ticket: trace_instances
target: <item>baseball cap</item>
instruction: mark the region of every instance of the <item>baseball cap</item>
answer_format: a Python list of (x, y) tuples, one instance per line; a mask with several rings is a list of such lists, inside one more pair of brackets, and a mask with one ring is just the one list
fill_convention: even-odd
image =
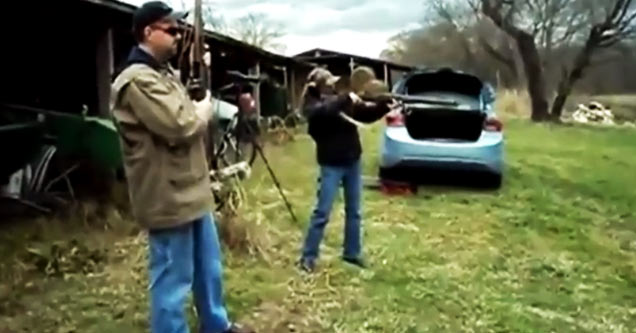
[(317, 67), (310, 72), (306, 80), (310, 82), (314, 82), (317, 84), (330, 85), (334, 85), (340, 80), (340, 76), (336, 76), (332, 74), (329, 70), (325, 69), (326, 68)]
[(178, 21), (186, 18), (189, 12), (175, 11), (162, 1), (151, 1), (145, 3), (134, 12), (133, 19), (133, 30), (136, 34), (141, 31), (146, 27), (163, 19), (173, 19)]

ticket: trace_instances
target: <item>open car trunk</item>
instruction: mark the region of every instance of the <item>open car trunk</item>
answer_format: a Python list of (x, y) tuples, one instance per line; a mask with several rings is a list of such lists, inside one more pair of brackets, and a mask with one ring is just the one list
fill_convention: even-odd
[(410, 136), (415, 139), (420, 140), (441, 139), (463, 141), (477, 141), (481, 135), (486, 115), (483, 109), (480, 97), (483, 86), (482, 81), (473, 76), (448, 70), (417, 72), (407, 77), (396, 92), (406, 96), (405, 103), (405, 125)]

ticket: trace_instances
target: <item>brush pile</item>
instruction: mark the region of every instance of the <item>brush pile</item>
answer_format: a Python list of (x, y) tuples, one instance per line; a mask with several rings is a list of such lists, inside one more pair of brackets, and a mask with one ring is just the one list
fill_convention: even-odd
[(579, 104), (577, 110), (572, 114), (572, 118), (575, 122), (580, 123), (592, 123), (606, 125), (615, 125), (614, 115), (611, 110), (600, 103), (595, 101), (592, 101), (586, 105), (584, 104)]

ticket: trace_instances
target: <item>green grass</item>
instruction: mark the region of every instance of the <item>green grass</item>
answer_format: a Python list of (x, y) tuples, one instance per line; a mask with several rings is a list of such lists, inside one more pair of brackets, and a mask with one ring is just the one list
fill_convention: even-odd
[[(315, 199), (317, 171), (312, 141), (304, 134), (284, 146), (270, 146), (266, 151), (301, 221), (299, 225), (292, 223), (261, 164), (246, 185), (245, 211), (241, 218), (229, 222), (248, 228), (252, 252), (226, 251), (226, 290), (230, 314), (267, 332), (636, 332), (636, 130), (537, 125), (513, 119), (506, 124), (507, 167), (504, 188), (495, 192), (439, 187), (424, 187), (413, 197), (389, 197), (369, 189), (364, 192), (364, 245), (372, 268), (360, 271), (338, 261), (342, 242), (343, 212), (341, 200), (335, 207), (325, 238), (318, 274), (303, 275), (294, 268), (305, 227)], [(7, 226), (0, 238), (0, 332), (147, 332), (145, 238), (132, 232), (127, 217), (109, 216), (111, 227), (107, 232), (74, 220), (61, 222), (39, 221)], [(51, 240), (66, 240), (73, 237), (105, 252), (108, 259), (94, 275), (68, 274), (65, 279), (24, 270), (30, 266), (24, 248), (49, 246)], [(377, 127), (364, 132), (365, 175), (376, 174), (379, 143)]]

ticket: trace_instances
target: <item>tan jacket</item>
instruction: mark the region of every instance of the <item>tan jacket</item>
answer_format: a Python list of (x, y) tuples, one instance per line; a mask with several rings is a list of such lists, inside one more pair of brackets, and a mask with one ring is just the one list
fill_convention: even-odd
[(209, 171), (205, 153), (204, 139), (207, 123), (196, 115), (194, 105), (190, 99), (185, 88), (169, 68), (158, 71), (144, 64), (134, 64), (122, 72), (116, 79), (112, 87), (111, 98), (111, 110), (119, 131), (133, 213), (142, 227), (152, 229), (168, 228), (182, 225), (202, 216), (211, 209), (213, 202), (209, 178)]

